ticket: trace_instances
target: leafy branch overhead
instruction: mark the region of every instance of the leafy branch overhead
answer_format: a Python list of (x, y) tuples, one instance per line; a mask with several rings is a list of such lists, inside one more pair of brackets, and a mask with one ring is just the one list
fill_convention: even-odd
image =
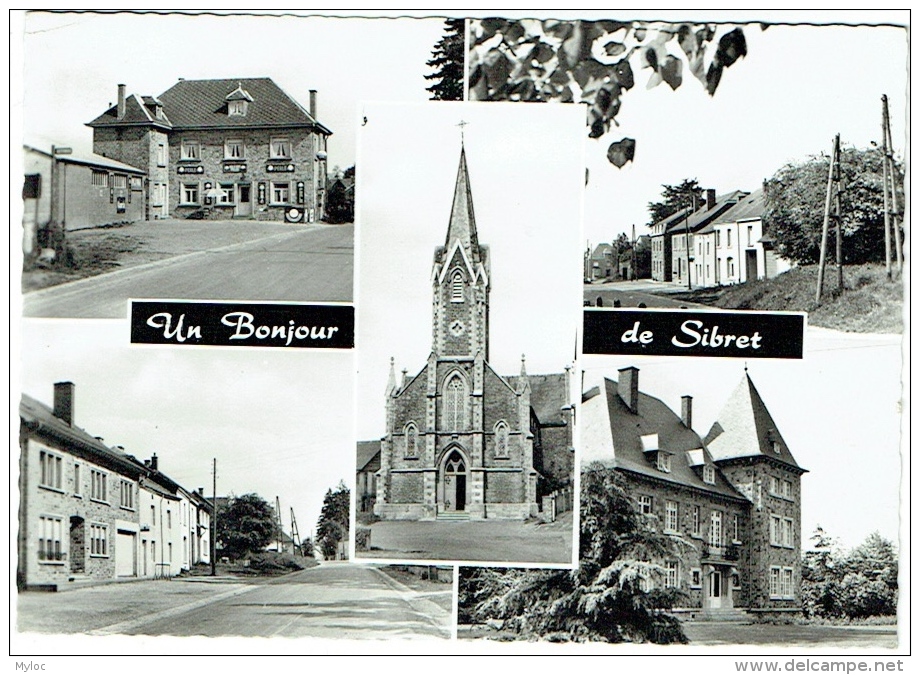
[[(494, 18), (471, 21), (470, 76), (470, 99), (479, 101), (580, 102), (588, 105), (589, 137), (598, 139), (609, 132), (621, 107), (623, 93), (633, 88), (636, 80), (635, 70), (652, 70), (645, 88), (653, 88), (664, 82), (674, 91), (682, 84), (685, 70), (701, 82), (710, 95), (714, 95), (725, 69), (748, 53), (743, 28), (690, 24), (605, 21), (511, 20)], [(624, 138), (609, 145), (608, 160), (621, 168), (634, 157), (636, 142), (631, 138)]]

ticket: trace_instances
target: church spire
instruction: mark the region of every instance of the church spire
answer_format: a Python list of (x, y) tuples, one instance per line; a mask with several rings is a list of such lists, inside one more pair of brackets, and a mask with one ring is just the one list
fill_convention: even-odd
[(474, 258), (478, 256), (478, 240), (470, 185), (465, 152), (465, 147), (461, 145), (460, 162), (457, 175), (453, 200), (445, 247), (448, 251), (455, 240), (459, 240), (467, 254)]
[(395, 359), (391, 356), (390, 363), (390, 367), (386, 391), (386, 395), (387, 397), (391, 396), (396, 390)]

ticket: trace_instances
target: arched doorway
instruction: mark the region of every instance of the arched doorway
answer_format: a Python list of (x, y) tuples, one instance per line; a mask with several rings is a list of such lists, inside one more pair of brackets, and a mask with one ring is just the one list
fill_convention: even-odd
[(451, 512), (461, 512), (466, 510), (467, 503), (468, 477), (468, 465), (466, 457), (458, 448), (454, 448), (446, 454), (442, 462), (440, 476), (439, 510)]

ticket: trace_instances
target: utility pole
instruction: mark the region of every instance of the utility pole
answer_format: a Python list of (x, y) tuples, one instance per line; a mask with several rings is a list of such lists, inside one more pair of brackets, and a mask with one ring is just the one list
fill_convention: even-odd
[[(826, 265), (828, 232), (831, 209), (835, 188), (839, 191), (839, 182), (840, 136), (838, 132), (834, 137), (829, 169), (820, 250), (817, 286), (816, 293), (816, 303), (820, 303), (823, 290), (824, 274)], [(840, 239), (839, 208), (839, 194), (837, 194), (837, 214), (838, 250), (841, 245)], [(839, 268), (838, 277), (839, 288), (842, 288), (842, 268)], [(838, 267), (840, 262), (838, 258)]]
[(276, 536), (276, 545), (278, 553), (283, 553), (283, 528), (281, 516), (280, 500), (279, 496), (276, 496), (275, 514), (276, 514), (275, 520)]
[[(889, 279), (891, 278), (890, 261), (890, 248), (893, 243), (898, 272), (901, 273), (903, 265), (903, 254), (898, 219), (899, 209), (897, 195), (897, 181), (893, 158), (893, 145), (891, 135), (887, 95), (882, 95), (883, 113), (883, 170), (885, 206), (886, 269)], [(892, 243), (889, 232), (889, 221), (893, 239)], [(888, 199), (889, 191), (890, 195), (890, 212)]]
[(210, 553), (211, 576), (216, 576), (216, 547), (217, 525), (216, 483), (216, 458), (214, 458), (212, 472), (212, 507), (211, 520)]
[(691, 191), (691, 207), (685, 218), (685, 226), (686, 232), (685, 236), (686, 240), (686, 252), (687, 274), (687, 284), (688, 290), (692, 290), (692, 287), (690, 273), (690, 238), (689, 219), (690, 215), (696, 211), (696, 193)]
[(294, 551), (295, 555), (298, 551), (303, 558), (304, 553), (297, 525), (293, 507), (290, 508), (291, 515), (291, 535)]
[(632, 224), (632, 238), (631, 257), (632, 279), (634, 281), (638, 279), (637, 261), (636, 248), (636, 242), (637, 244), (636, 235), (635, 224)]

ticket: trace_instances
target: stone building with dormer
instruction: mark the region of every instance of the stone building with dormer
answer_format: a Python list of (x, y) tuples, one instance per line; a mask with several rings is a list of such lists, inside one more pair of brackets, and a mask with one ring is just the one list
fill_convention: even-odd
[(660, 579), (649, 579), (649, 584), (681, 590), (687, 600), (678, 610), (689, 615), (720, 619), (742, 618), (749, 615), (778, 616), (799, 613), (801, 606), (801, 477), (805, 470), (798, 465), (747, 371), (707, 434), (702, 437), (693, 430), (693, 397), (682, 396), (679, 415), (662, 401), (639, 390), (639, 368), (621, 368), (617, 380), (604, 379), (602, 384), (585, 392), (581, 409), (583, 462), (597, 461), (615, 468), (624, 476), (638, 511), (647, 517), (652, 527), (683, 542), (679, 555), (659, 562), (663, 570)]
[(158, 96), (127, 95), (125, 85), (117, 85), (117, 103), (88, 124), (93, 130), (93, 153), (145, 170), (147, 174), (147, 219), (198, 217), (213, 219), (244, 218), (311, 222), (322, 219), (325, 208), (327, 141), (332, 132), (317, 120), (317, 92), (311, 89), (309, 108), (303, 107), (269, 78), (241, 78), (235, 79), (181, 80)]
[(489, 321), (492, 260), (488, 246), (479, 242), (465, 152), (462, 148), (445, 242), (435, 250), (430, 281), (432, 286), (432, 348), (426, 364), (414, 376), (405, 371), (399, 383), (392, 363), (386, 390), (386, 431), (379, 443), (379, 468), (376, 473), (374, 512), (380, 519), (524, 519), (541, 515), (542, 496), (555, 489), (570, 485), (573, 467), (572, 430), (574, 415), (569, 400), (569, 372), (544, 375), (528, 375), (523, 359), (519, 375), (502, 376), (489, 363)]

